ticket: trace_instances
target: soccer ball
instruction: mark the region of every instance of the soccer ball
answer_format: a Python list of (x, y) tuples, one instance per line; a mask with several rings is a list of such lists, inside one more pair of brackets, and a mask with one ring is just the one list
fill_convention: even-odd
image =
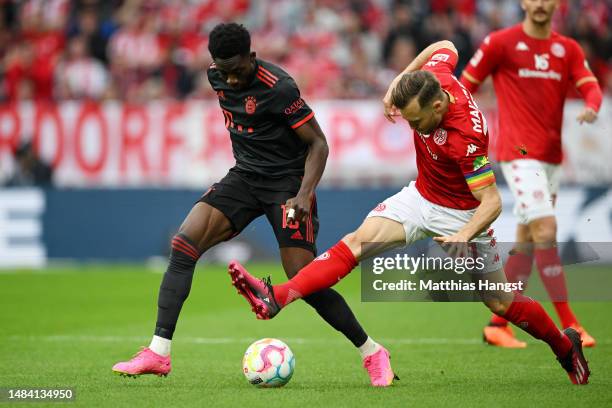
[(295, 365), (295, 359), (293, 354), (289, 347), (283, 342), (277, 339), (265, 338), (257, 341), (251, 344), (246, 351), (243, 358), (243, 372), (247, 379), (250, 383), (259, 387), (281, 387), (288, 383), (293, 374)]

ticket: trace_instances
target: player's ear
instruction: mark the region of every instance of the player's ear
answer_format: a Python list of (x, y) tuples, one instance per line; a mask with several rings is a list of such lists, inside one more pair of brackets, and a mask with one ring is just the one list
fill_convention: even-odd
[(253, 51), (250, 53), (250, 57), (251, 61), (254, 61), (256, 58), (256, 53), (257, 52)]
[(435, 100), (432, 104), (432, 108), (434, 112), (438, 113), (441, 111), (443, 103), (442, 100)]

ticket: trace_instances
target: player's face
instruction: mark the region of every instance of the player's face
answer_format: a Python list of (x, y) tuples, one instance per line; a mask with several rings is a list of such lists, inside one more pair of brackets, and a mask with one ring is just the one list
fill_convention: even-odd
[(254, 52), (243, 56), (239, 55), (226, 59), (222, 59), (218, 58), (214, 59), (218, 71), (219, 71), (223, 78), (230, 87), (237, 90), (244, 89), (252, 78), (252, 75), (254, 67), (255, 53)]
[(412, 129), (422, 134), (429, 134), (432, 132), (438, 127), (442, 120), (442, 101), (438, 100), (435, 101), (428, 106), (422, 107), (418, 104), (417, 98), (413, 98), (404, 108), (400, 110), (402, 116), (409, 124)]
[(527, 16), (533, 23), (541, 25), (546, 24), (550, 22), (558, 4), (558, 0), (522, 0), (521, 5)]

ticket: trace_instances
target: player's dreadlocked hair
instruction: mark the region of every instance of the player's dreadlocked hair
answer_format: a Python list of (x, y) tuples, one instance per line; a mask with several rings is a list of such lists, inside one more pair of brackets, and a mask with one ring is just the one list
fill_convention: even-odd
[(210, 53), (213, 58), (227, 59), (239, 55), (243, 56), (250, 53), (251, 38), (248, 31), (243, 25), (235, 23), (221, 23), (214, 27), (210, 34), (208, 48)]
[(392, 93), (392, 102), (394, 106), (400, 109), (404, 108), (410, 103), (412, 99), (416, 97), (420, 107), (428, 106), (441, 92), (441, 87), (439, 82), (431, 72), (425, 71), (414, 71), (403, 75)]

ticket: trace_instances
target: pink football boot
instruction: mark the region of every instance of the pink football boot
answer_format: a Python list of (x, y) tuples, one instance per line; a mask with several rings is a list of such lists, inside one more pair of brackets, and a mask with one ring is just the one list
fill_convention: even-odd
[(230, 262), (228, 271), (231, 277), (233, 286), (237, 289), (239, 294), (245, 298), (249, 303), (253, 312), (255, 313), (257, 318), (261, 320), (267, 320), (273, 318), (282, 309), (276, 301), (269, 278), (262, 280), (258, 279), (253, 276), (237, 261)]
[(378, 387), (386, 387), (391, 385), (394, 379), (399, 379), (394, 373), (391, 367), (389, 353), (385, 348), (381, 346), (381, 349), (375, 353), (365, 358), (363, 363), (364, 367), (368, 372), (372, 385)]
[(166, 377), (171, 370), (171, 361), (170, 356), (162, 356), (155, 353), (148, 348), (144, 348), (134, 356), (131, 360), (124, 362), (120, 362), (114, 365), (112, 371), (122, 376), (135, 377), (145, 374), (152, 374)]

